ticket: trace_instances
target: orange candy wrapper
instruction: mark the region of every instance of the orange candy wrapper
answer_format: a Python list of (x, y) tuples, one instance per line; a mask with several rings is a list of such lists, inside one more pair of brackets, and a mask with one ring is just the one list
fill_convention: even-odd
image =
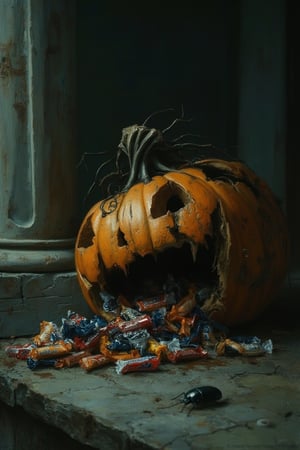
[(233, 354), (234, 352), (237, 354), (242, 354), (246, 351), (245, 350), (242, 345), (236, 342), (229, 339), (226, 339), (216, 344), (215, 348), (217, 356), (222, 356), (226, 354), (226, 348), (229, 347)]
[(77, 352), (68, 356), (65, 357), (57, 360), (54, 366), (54, 367), (58, 369), (66, 367), (69, 368), (79, 364), (82, 358), (92, 355), (89, 351), (83, 351)]
[(65, 355), (69, 354), (72, 350), (72, 344), (68, 342), (60, 341), (58, 343), (53, 345), (49, 345), (32, 349), (29, 354), (29, 358), (35, 359), (36, 360), (47, 359), (51, 359), (59, 357)]
[(120, 352), (110, 351), (107, 347), (107, 346), (110, 342), (108, 337), (105, 335), (100, 337), (100, 353), (114, 361), (121, 360), (125, 360), (130, 359), (137, 358), (141, 356), (139, 351), (136, 349), (132, 349), (131, 351), (127, 352)]
[(86, 356), (79, 361), (79, 365), (88, 372), (97, 368), (102, 367), (112, 362), (112, 359), (101, 354), (97, 354), (97, 355)]
[(171, 322), (181, 319), (189, 314), (197, 304), (195, 297), (195, 290), (192, 286), (192, 288), (190, 288), (188, 294), (184, 297), (176, 304), (172, 306), (171, 310), (167, 314), (167, 320)]
[(161, 360), (162, 360), (164, 356), (167, 351), (167, 345), (163, 344), (161, 344), (153, 338), (151, 336), (148, 340), (148, 344), (147, 351), (154, 354)]
[(40, 333), (33, 337), (33, 342), (36, 346), (40, 347), (48, 344), (51, 342), (50, 337), (51, 339), (51, 334), (57, 331), (57, 329), (56, 325), (52, 322), (51, 322), (44, 321), (40, 322)]

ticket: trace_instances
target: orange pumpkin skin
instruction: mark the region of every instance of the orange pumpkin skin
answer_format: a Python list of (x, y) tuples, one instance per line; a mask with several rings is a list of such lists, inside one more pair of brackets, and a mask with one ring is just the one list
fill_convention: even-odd
[[(213, 253), (210, 270), (214, 272), (215, 286), (211, 294), (205, 301), (202, 308), (213, 318), (227, 325), (234, 325), (252, 320), (258, 316), (276, 296), (286, 274), (288, 257), (288, 239), (285, 218), (270, 189), (254, 172), (241, 162), (216, 159), (204, 159), (190, 166), (151, 177), (147, 182), (138, 182), (114, 197), (114, 208), (109, 214), (103, 214), (103, 210), (109, 206), (110, 198), (94, 205), (83, 220), (77, 238), (75, 250), (75, 261), (78, 278), (84, 297), (94, 313), (102, 315), (110, 320), (115, 316), (103, 310), (99, 292), (112, 289), (121, 295), (115, 282), (112, 287), (109, 274), (115, 270), (125, 274), (129, 272), (132, 264), (138, 257), (141, 267), (144, 259), (150, 255), (155, 259), (169, 249), (179, 249), (188, 244), (196, 261), (196, 273), (199, 265), (199, 280), (202, 276), (201, 254), (197, 256), (198, 249), (208, 248), (213, 241)], [(175, 206), (171, 203), (175, 199)]]

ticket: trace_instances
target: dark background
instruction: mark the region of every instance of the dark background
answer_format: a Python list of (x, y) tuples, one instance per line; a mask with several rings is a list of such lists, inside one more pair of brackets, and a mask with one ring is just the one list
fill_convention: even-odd
[[(79, 139), (81, 152), (114, 151), (120, 141), (122, 128), (136, 123), (141, 124), (151, 113), (168, 108), (175, 108), (174, 113), (161, 114), (152, 119), (151, 126), (163, 128), (180, 115), (182, 104), (187, 118), (193, 121), (186, 125), (186, 130), (199, 134), (203, 143), (211, 143), (235, 153), (236, 148), (237, 79), (238, 31), (239, 2), (232, 0), (227, 1), (193, 2), (177, 5), (169, 1), (159, 3), (88, 1), (78, 0), (78, 63)], [(83, 175), (83, 182), (91, 181), (96, 167), (105, 157), (87, 157), (89, 172)], [(83, 189), (88, 189), (85, 182)]]

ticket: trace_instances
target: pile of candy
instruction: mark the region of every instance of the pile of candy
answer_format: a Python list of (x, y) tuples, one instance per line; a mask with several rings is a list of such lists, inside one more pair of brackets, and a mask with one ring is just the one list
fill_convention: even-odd
[[(69, 310), (66, 318), (62, 318), (62, 326), (58, 326), (53, 322), (41, 321), (40, 326), (40, 333), (24, 345), (10, 345), (5, 349), (8, 356), (14, 357), (27, 361), (28, 366), (31, 370), (47, 366), (51, 366), (57, 369), (72, 367), (79, 364), (86, 372), (110, 364), (115, 364), (116, 371), (120, 374), (137, 371), (156, 371), (161, 363), (176, 363), (188, 360), (207, 359), (210, 352), (216, 356), (229, 356), (238, 355), (257, 356), (272, 352), (272, 341), (269, 339), (263, 342), (257, 336), (245, 336), (229, 337), (227, 328), (209, 319), (199, 306), (195, 292), (190, 292), (178, 302), (169, 304), (166, 296), (158, 296), (147, 299), (140, 299), (131, 307), (126, 302), (118, 301), (118, 315), (110, 321), (96, 315), (89, 319)], [(112, 306), (107, 299), (106, 305), (107, 311), (112, 311)]]

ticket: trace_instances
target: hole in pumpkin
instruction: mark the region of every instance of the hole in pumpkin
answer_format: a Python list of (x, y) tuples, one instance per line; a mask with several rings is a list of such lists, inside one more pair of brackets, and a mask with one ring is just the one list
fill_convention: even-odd
[(175, 195), (171, 197), (170, 197), (167, 202), (167, 211), (174, 212), (175, 212), (184, 207), (184, 203), (182, 202), (181, 198), (176, 195)]
[(118, 240), (118, 246), (121, 247), (128, 245), (128, 242), (126, 241), (124, 233), (119, 228), (117, 236)]
[(79, 236), (79, 240), (77, 244), (78, 248), (82, 247), (86, 248), (92, 245), (93, 243), (93, 239), (95, 235), (92, 226), (91, 221), (91, 217), (93, 216), (89, 216), (87, 219), (85, 224)]
[(187, 192), (186, 192), (179, 186), (172, 182), (168, 182), (168, 183), (161, 187), (152, 198), (152, 203), (150, 212), (153, 218), (157, 218), (165, 215), (169, 211), (173, 214), (182, 208), (189, 202), (190, 198)]

